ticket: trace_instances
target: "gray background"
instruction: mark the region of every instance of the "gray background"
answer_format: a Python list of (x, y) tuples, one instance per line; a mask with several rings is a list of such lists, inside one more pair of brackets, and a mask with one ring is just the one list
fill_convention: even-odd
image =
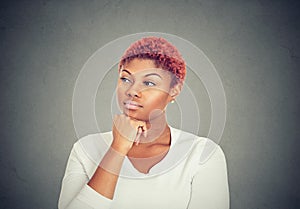
[(101, 46), (121, 36), (137, 32), (152, 31), (171, 33), (187, 39), (203, 50), (216, 67), (223, 83), (227, 97), (228, 109), (227, 121), (221, 145), (227, 157), (231, 198), (231, 208), (268, 209), (300, 208), (299, 167), (299, 93), (299, 65), (300, 59), (299, 44), (300, 38), (299, 3), (288, 1), (215, 1), (135, 1), (85, 1), (26, 1), (1, 3), (0, 14), (1, 57), (0, 77), (1, 103), (0, 107), (1, 129), (0, 133), (1, 147), (0, 208), (26, 208), (45, 209), (56, 208), (62, 179), (67, 159), (73, 143), (77, 140), (73, 126), (71, 109), (73, 88), (79, 71), (88, 58)]

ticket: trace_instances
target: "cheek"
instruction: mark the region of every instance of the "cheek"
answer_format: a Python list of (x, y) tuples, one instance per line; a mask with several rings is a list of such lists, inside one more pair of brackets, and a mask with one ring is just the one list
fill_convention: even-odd
[(150, 93), (149, 91), (149, 94), (144, 96), (148, 98), (146, 101), (146, 102), (149, 106), (149, 108), (156, 108), (163, 109), (166, 105), (168, 102), (168, 94), (164, 92), (160, 92)]
[(121, 87), (117, 86), (116, 91), (116, 97), (119, 103), (120, 102), (124, 99), (124, 97), (125, 92), (124, 88), (119, 88)]
[(125, 85), (121, 83), (118, 83), (116, 89), (117, 94), (121, 96), (123, 96), (124, 92), (125, 94), (126, 89), (127, 89)]

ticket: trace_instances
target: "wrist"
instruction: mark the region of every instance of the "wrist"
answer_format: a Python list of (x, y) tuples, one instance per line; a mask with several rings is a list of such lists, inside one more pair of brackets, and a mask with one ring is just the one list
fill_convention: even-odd
[(113, 142), (111, 145), (111, 149), (112, 149), (117, 152), (121, 155), (126, 156), (129, 151), (131, 147), (123, 146), (125, 145), (121, 146)]

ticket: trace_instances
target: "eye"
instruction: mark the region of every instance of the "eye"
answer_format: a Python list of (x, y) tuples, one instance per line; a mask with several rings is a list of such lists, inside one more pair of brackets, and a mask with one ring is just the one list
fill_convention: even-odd
[(156, 84), (150, 81), (144, 81), (144, 84), (147, 86), (155, 86)]
[(121, 77), (120, 80), (124, 83), (131, 83), (131, 80), (125, 77)]

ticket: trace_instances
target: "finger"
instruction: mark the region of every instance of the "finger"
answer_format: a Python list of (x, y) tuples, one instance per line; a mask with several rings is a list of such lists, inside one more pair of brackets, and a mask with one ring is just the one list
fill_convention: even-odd
[(142, 135), (142, 129), (143, 128), (139, 127), (137, 133), (135, 140), (134, 140), (137, 146), (139, 144), (141, 133)]
[(142, 128), (143, 133), (142, 131), (144, 137), (146, 138), (147, 136), (147, 128), (148, 127), (144, 126)]

